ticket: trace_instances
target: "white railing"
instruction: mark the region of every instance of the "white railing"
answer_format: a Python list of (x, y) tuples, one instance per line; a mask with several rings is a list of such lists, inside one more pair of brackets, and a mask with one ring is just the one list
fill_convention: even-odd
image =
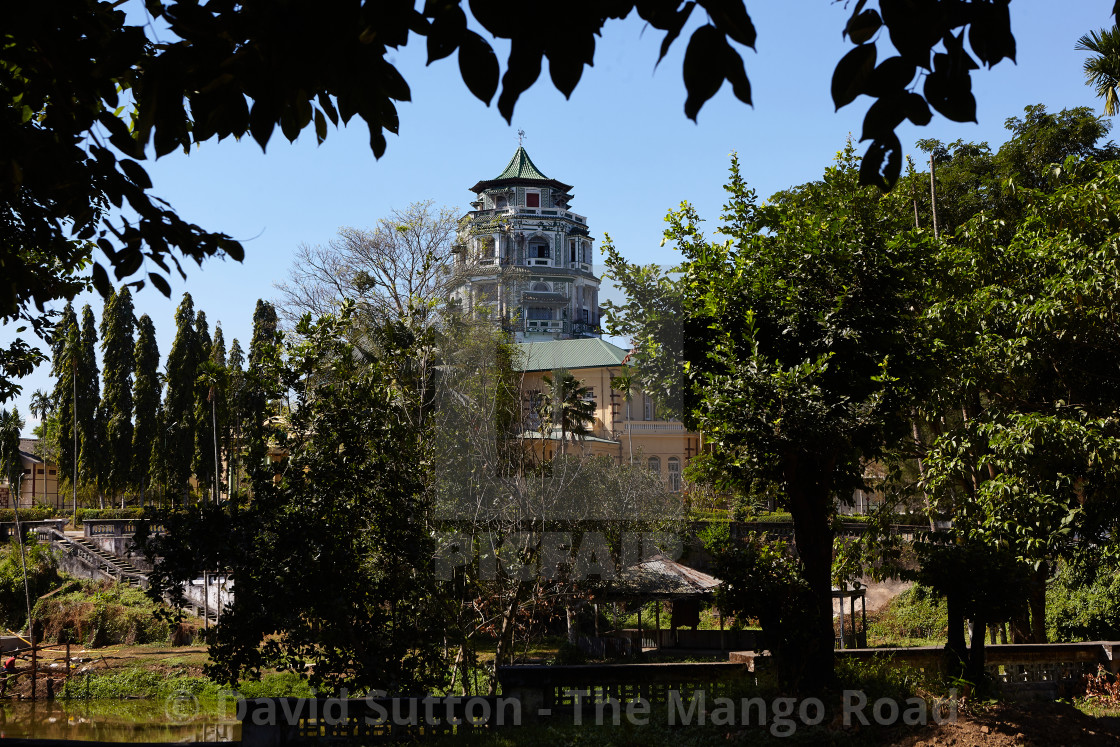
[(551, 259), (547, 258), (529, 258), (526, 263), (532, 266), (549, 266), (551, 263)]
[(630, 433), (635, 434), (643, 433), (647, 434), (652, 433), (685, 433), (685, 428), (682, 423), (672, 422), (631, 422), (627, 425), (624, 421), (621, 431), (625, 433), (628, 426)]
[(526, 320), (526, 329), (532, 331), (562, 331), (563, 327), (563, 320)]

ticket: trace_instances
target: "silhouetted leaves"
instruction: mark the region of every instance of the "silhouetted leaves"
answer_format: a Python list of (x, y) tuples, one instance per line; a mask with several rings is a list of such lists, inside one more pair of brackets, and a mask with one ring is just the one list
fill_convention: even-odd
[(725, 78), (723, 70), (723, 57), (719, 53), (726, 44), (724, 37), (714, 26), (708, 24), (697, 29), (693, 34), (686, 49), (683, 68), (684, 83), (688, 92), (684, 107), (686, 116), (695, 121), (700, 109), (720, 88)]
[(458, 59), (461, 76), (471, 93), (488, 105), (497, 90), (499, 71), (499, 65), (495, 54), (489, 44), (474, 32), (466, 31), (463, 35), (459, 50)]
[(876, 185), (886, 192), (896, 182), (901, 172), (902, 148), (898, 138), (894, 133), (890, 133), (874, 140), (861, 162), (859, 180), (860, 185)]
[(870, 77), (875, 68), (876, 56), (876, 49), (874, 45), (863, 44), (854, 48), (845, 55), (837, 65), (832, 77), (831, 94), (837, 110), (850, 102), (864, 92)]
[(869, 40), (882, 25), (882, 20), (878, 12), (874, 10), (865, 10), (857, 15), (853, 15), (849, 20), (844, 32), (855, 44), (861, 44)]

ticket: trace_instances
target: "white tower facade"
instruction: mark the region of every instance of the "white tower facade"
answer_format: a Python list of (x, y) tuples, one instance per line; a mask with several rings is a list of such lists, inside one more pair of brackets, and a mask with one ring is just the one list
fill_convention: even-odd
[(505, 169), (496, 178), (480, 181), (470, 189), (477, 197), (471, 204), (474, 209), (465, 215), (456, 248), (456, 275), (462, 279), (451, 296), (462, 308), (485, 314), (513, 331), (518, 342), (600, 336), (598, 299), (601, 280), (593, 272), (593, 243), (585, 217), (569, 210), (572, 187), (547, 177), (534, 165), (524, 148), (520, 146)]

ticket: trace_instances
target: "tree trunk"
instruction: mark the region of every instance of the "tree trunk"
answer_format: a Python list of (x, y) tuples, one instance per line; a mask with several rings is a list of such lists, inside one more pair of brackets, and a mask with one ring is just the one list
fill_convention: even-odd
[(946, 598), (948, 625), (945, 668), (946, 673), (951, 676), (959, 676), (963, 671), (963, 663), (969, 660), (964, 634), (964, 619), (958, 596), (951, 592)]
[(570, 644), (575, 645), (578, 643), (578, 637), (579, 633), (578, 624), (578, 603), (574, 603), (566, 606), (567, 639)]
[(984, 682), (985, 648), (987, 621), (983, 616), (977, 616), (972, 620), (973, 626), (973, 633), (967, 667), (965, 673), (965, 679), (975, 684), (978, 689), (982, 688)]
[(831, 577), (833, 546), (833, 537), (830, 521), (831, 497), (826, 485), (816, 482), (792, 486), (789, 495), (796, 547), (801, 562), (803, 575), (816, 599), (817, 612), (811, 646), (805, 653), (805, 670), (802, 683), (811, 687), (822, 687), (831, 682), (834, 672), (834, 638)]
[(1047, 643), (1046, 620), (1046, 584), (1049, 574), (1049, 569), (1047, 563), (1042, 563), (1034, 573), (1029, 592), (1030, 620), (1031, 643)]

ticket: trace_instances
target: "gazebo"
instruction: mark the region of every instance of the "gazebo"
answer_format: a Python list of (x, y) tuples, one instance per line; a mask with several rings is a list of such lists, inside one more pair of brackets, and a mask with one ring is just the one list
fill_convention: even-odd
[[(596, 595), (596, 601), (627, 602), (656, 602), (655, 615), (655, 627), (658, 633), (652, 647), (661, 648), (661, 603), (666, 600), (674, 604), (669, 628), (675, 634), (677, 626), (699, 627), (699, 601), (714, 599), (715, 590), (723, 583), (720, 579), (680, 563), (661, 553), (657, 553), (639, 562), (623, 568), (615, 579), (606, 582)], [(638, 610), (638, 627), (641, 632), (641, 606)], [(722, 634), (723, 620), (721, 613), (720, 624)]]

